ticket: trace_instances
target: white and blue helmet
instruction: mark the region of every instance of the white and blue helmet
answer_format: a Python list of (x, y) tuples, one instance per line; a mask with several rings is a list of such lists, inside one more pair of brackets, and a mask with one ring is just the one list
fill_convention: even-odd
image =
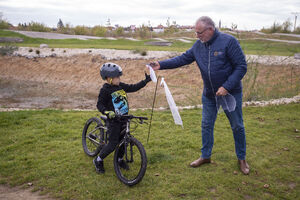
[(122, 75), (122, 68), (118, 65), (114, 63), (106, 63), (104, 64), (103, 64), (100, 70), (100, 74), (103, 80), (105, 80), (110, 77), (111, 78), (118, 77)]

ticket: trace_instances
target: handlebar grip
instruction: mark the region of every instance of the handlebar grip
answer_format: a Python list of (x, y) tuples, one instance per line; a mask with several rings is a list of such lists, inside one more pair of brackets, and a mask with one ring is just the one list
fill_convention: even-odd
[(148, 118), (146, 117), (141, 117), (130, 115), (116, 115), (116, 118), (119, 119), (133, 119), (134, 118), (142, 120), (148, 120)]

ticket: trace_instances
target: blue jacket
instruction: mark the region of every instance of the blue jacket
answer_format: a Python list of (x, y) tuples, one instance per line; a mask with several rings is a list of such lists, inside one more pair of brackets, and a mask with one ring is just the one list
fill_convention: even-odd
[(186, 65), (196, 61), (201, 73), (204, 84), (203, 95), (210, 97), (214, 97), (218, 89), (222, 86), (226, 89), (229, 93), (234, 94), (242, 92), (242, 85), (241, 80), (246, 73), (247, 69), (247, 65), (244, 53), (243, 53), (238, 41), (231, 35), (220, 32), (216, 29), (214, 34), (210, 40), (206, 43), (202, 43), (198, 39), (191, 48), (181, 55), (167, 60), (159, 61), (160, 67), (161, 70), (168, 69), (172, 69)]

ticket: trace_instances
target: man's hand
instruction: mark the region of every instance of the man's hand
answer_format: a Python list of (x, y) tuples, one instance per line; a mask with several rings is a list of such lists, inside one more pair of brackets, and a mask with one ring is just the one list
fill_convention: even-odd
[(155, 62), (151, 62), (150, 65), (153, 69), (155, 71), (160, 69), (160, 65), (158, 61), (153, 61)]
[(216, 93), (217, 96), (224, 96), (228, 94), (228, 92), (224, 87), (220, 87)]
[(111, 119), (115, 118), (115, 112), (111, 111), (105, 111), (105, 115), (107, 115), (109, 119)]

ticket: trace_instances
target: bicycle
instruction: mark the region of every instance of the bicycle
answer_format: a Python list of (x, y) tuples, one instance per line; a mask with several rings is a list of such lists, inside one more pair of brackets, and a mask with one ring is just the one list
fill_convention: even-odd
[[(142, 124), (146, 122), (143, 121), (149, 119), (145, 117), (139, 117), (131, 115), (123, 115), (121, 116), (116, 116), (118, 120), (126, 121), (126, 126), (121, 130), (121, 135), (124, 135), (122, 140), (117, 146), (115, 150), (113, 164), (114, 162), (114, 169), (117, 176), (120, 181), (128, 186), (132, 186), (140, 182), (145, 174), (147, 166), (147, 158), (145, 150), (141, 142), (137, 140), (134, 136), (129, 133), (132, 132), (137, 128), (138, 124)], [(101, 150), (108, 142), (109, 133), (108, 132), (108, 122), (107, 116), (100, 116), (100, 118), (94, 117), (87, 120), (84, 127), (82, 134), (82, 143), (84, 151), (88, 156), (93, 157), (97, 155)], [(118, 154), (122, 147), (124, 150), (124, 154), (123, 158), (129, 167), (129, 169), (124, 169), (119, 166), (118, 161)], [(135, 122), (136, 125), (131, 132), (130, 130), (130, 122)]]

